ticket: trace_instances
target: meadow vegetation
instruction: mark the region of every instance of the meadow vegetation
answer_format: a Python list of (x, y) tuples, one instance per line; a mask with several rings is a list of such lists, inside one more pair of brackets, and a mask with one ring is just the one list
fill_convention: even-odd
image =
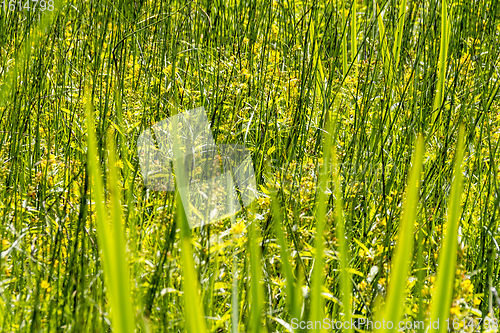
[[(293, 1), (289, 0), (92, 1), (55, 1), (54, 11), (0, 9), (0, 331), (5, 332), (281, 332), (292, 332), (291, 319), (309, 320), (362, 318), (404, 320), (455, 319), (463, 332), (472, 331), (471, 322), (488, 332), (484, 319), (495, 320), (499, 315), (500, 168), (499, 164), (500, 110), (499, 100), (500, 3), (488, 0)], [(137, 154), (137, 139), (141, 132), (168, 116), (201, 106), (205, 107), (215, 140), (223, 144), (244, 144), (252, 153), (259, 198), (233, 217), (190, 230), (177, 192), (152, 191), (144, 186)]]

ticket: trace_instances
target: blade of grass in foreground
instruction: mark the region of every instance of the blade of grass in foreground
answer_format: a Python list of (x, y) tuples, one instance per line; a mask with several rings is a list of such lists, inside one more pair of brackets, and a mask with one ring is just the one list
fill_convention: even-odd
[[(261, 314), (264, 302), (264, 295), (263, 287), (261, 283), (262, 270), (261, 263), (261, 250), (258, 245), (258, 241), (260, 238), (260, 233), (258, 229), (258, 219), (254, 218), (253, 219), (249, 226), (249, 237), (248, 241), (250, 246), (250, 265), (251, 287), (251, 313), (250, 317), (251, 323), (251, 332), (258, 333), (263, 332), (260, 322), (261, 322)], [(251, 216), (254, 216), (254, 202), (251, 206)]]
[(191, 249), (191, 238), (189, 225), (187, 221), (183, 205), (179, 193), (176, 193), (177, 201), (177, 215), (181, 231), (181, 257), (183, 276), (184, 277), (183, 286), (185, 305), (185, 322), (187, 332), (198, 333), (203, 333), (207, 331), (203, 309), (199, 293), (199, 285), (194, 263), (193, 256)]
[(273, 192), (271, 195), (271, 204), (272, 212), (274, 220), (274, 228), (278, 241), (280, 248), (281, 262), (283, 269), (286, 282), (285, 295), (286, 293), (286, 303), (289, 309), (289, 311), (293, 312), (294, 296), (294, 291), (293, 287), (294, 283), (294, 277), (292, 272), (292, 268), (289, 260), (288, 249), (288, 245), (286, 241), (285, 235), (282, 228), (283, 226), (283, 221), (282, 216), (280, 210), (279, 204)]
[(116, 183), (117, 177), (114, 162), (114, 151), (110, 151), (109, 176), (110, 193), (112, 206), (111, 214), (112, 228), (110, 228), (108, 221), (108, 214), (106, 209), (103, 182), (99, 165), (96, 138), (94, 130), (94, 124), (91, 97), (89, 93), (86, 97), (86, 109), (88, 136), (88, 164), (90, 175), (93, 179), (92, 188), (94, 195), (96, 214), (98, 241), (99, 247), (102, 251), (101, 256), (104, 268), (106, 290), (111, 310), (111, 319), (113, 331), (117, 333), (135, 332), (135, 327), (133, 311), (130, 295), (128, 269), (125, 258), (126, 254), (125, 250), (124, 237), (121, 222), (121, 209), (118, 189)]
[[(399, 228), (397, 244), (390, 276), (390, 283), (388, 289), (388, 293), (385, 307), (378, 320), (380, 321), (384, 320), (388, 322), (396, 323), (400, 321), (403, 314), (404, 307), (400, 305), (404, 304), (407, 279), (413, 252), (413, 230), (419, 198), (420, 178), (424, 148), (423, 137), (418, 136), (412, 163), (412, 168), (407, 186), (406, 195), (406, 200)], [(389, 329), (385, 327), (376, 331), (383, 332), (396, 331), (396, 328)]]
[(111, 227), (113, 237), (114, 255), (113, 260), (115, 264), (113, 275), (116, 275), (115, 282), (116, 286), (114, 290), (119, 292), (119, 312), (128, 319), (122, 321), (125, 328), (123, 331), (134, 332), (135, 325), (133, 322), (134, 318), (134, 314), (130, 297), (131, 293), (130, 286), (129, 268), (126, 259), (126, 252), (125, 235), (122, 224), (122, 211), (120, 201), (121, 192), (118, 186), (118, 179), (116, 161), (114, 139), (110, 134), (107, 141), (109, 163), (108, 168), (108, 174), (111, 210), (110, 210), (112, 226)]
[[(173, 148), (174, 152), (174, 170), (177, 189), (176, 191), (177, 219), (181, 232), (180, 236), (181, 240), (181, 257), (183, 277), (184, 277), (183, 285), (185, 308), (185, 323), (187, 331), (193, 333), (203, 333), (207, 331), (204, 313), (201, 300), (199, 293), (199, 285), (191, 248), (191, 236), (190, 227), (187, 220), (185, 209), (181, 199), (180, 191), (185, 190), (188, 180), (185, 169), (181, 162), (182, 153), (180, 149), (178, 129), (179, 123), (173, 120), (172, 125), (172, 137), (174, 141)], [(189, 206), (186, 208), (189, 210)]]
[(438, 329), (433, 329), (429, 332), (447, 332), (447, 327), (445, 320), (449, 318), (450, 310), (450, 306), (453, 294), (454, 277), (455, 277), (458, 240), (458, 229), (461, 212), (462, 210), (461, 205), (462, 185), (463, 179), (461, 166), (463, 157), (464, 145), (464, 129), (461, 125), (456, 151), (454, 169), (454, 178), (451, 189), (450, 196), (450, 200), (443, 244), (440, 251), (435, 293), (433, 299), (431, 313), (431, 322), (441, 321)]
[[(323, 169), (320, 173), (318, 181), (317, 199), (316, 206), (316, 220), (315, 249), (316, 250), (311, 285), (311, 305), (310, 320), (314, 322), (323, 320), (323, 312), (324, 302), (321, 294), (324, 278), (323, 269), (324, 271), (324, 260), (323, 255), (324, 249), (323, 238), (323, 234), (325, 226), (325, 218), (327, 205), (326, 190), (326, 185), (329, 173), (329, 164), (332, 140), (331, 130), (324, 136), (323, 163)], [(328, 124), (326, 128), (332, 128)], [(312, 331), (318, 331), (316, 328)]]
[[(239, 329), (239, 315), (238, 292), (238, 256), (236, 246), (233, 249), (232, 285), (231, 306), (231, 333), (238, 333)], [(232, 212), (234, 211), (233, 199), (232, 201), (231, 199), (233, 184), (231, 173), (227, 173), (227, 191), (229, 207), (229, 211)], [(231, 225), (232, 229), (234, 227), (236, 222), (235, 215), (233, 214), (230, 217)], [(233, 234), (233, 240), (236, 245), (238, 236), (237, 236)]]
[[(345, 230), (345, 221), (343, 215), (343, 201), (340, 187), (341, 187), (336, 149), (334, 147), (332, 154), (332, 163), (335, 169), (333, 175), (334, 179), (335, 193), (336, 237), (337, 235), (340, 257), (340, 285), (342, 293), (342, 300), (344, 308), (344, 322), (351, 322), (351, 281), (349, 276), (348, 267), (350, 260), (348, 249), (348, 242), (349, 244), (348, 234)], [(352, 332), (352, 328), (349, 324), (349, 327), (344, 329), (347, 333)]]

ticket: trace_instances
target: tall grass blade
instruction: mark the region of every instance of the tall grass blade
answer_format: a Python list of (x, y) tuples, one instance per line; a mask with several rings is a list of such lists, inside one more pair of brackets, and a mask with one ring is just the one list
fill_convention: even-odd
[(356, 69), (357, 47), (357, 0), (352, 0), (351, 18), (350, 22), (351, 28), (351, 60), (354, 65), (355, 70)]
[(118, 294), (113, 297), (118, 297), (119, 305), (120, 321), (123, 326), (122, 332), (135, 332), (134, 313), (130, 297), (131, 295), (130, 285), (129, 268), (126, 258), (127, 257), (125, 239), (126, 239), (122, 221), (122, 210), (120, 202), (121, 193), (118, 184), (118, 177), (117, 172), (114, 139), (110, 133), (107, 141), (109, 165), (108, 166), (108, 172), (110, 203), (111, 227), (114, 248), (112, 260), (115, 266), (113, 274), (115, 277), (114, 282), (116, 287), (111, 291)]
[(395, 37), (395, 42), (393, 48), (394, 63), (394, 67), (396, 71), (399, 66), (400, 55), (401, 51), (401, 45), (404, 27), (405, 22), (406, 10), (406, 0), (401, 0), (399, 9), (398, 14), (398, 23), (396, 32)]
[(292, 267), (290, 263), (289, 255), (288, 250), (288, 246), (283, 229), (283, 219), (280, 210), (279, 204), (274, 194), (272, 192), (271, 197), (271, 204), (272, 212), (274, 220), (274, 230), (277, 237), (280, 248), (281, 263), (286, 282), (285, 295), (286, 293), (286, 303), (288, 307), (289, 311), (293, 312), (294, 296), (294, 277), (292, 271)]
[[(380, 13), (377, 14), (377, 18), (379, 33), (380, 43), (381, 41), (383, 63), (384, 65), (384, 70), (389, 88), (392, 84), (392, 74), (391, 57), (389, 52), (384, 22), (383, 24), (382, 8)], [(377, 7), (378, 9), (378, 4)]]
[[(416, 215), (419, 198), (420, 178), (424, 149), (423, 136), (418, 136), (412, 163), (412, 168), (406, 189), (406, 201), (399, 228), (397, 244), (390, 275), (390, 281), (385, 308), (380, 319), (384, 319), (388, 322), (397, 323), (401, 320), (404, 308), (403, 306), (405, 299), (405, 291), (407, 279), (413, 252), (413, 227), (416, 219)], [(389, 329), (384, 326), (379, 332), (384, 332), (395, 331), (395, 329)]]
[(238, 268), (236, 256), (235, 252), (233, 259), (233, 264), (232, 273), (233, 277), (232, 292), (232, 312), (231, 317), (232, 323), (231, 321), (232, 328), (231, 332), (234, 333), (238, 333), (239, 329), (239, 316), (238, 293)]
[(463, 177), (461, 168), (464, 151), (464, 128), (462, 124), (459, 132), (459, 136), (456, 150), (454, 168), (454, 178), (451, 189), (445, 233), (442, 248), (440, 251), (435, 293), (433, 297), (431, 313), (431, 322), (441, 321), (438, 329), (433, 329), (429, 332), (447, 332), (447, 327), (445, 320), (449, 317), (450, 311), (450, 306), (452, 299), (454, 282), (456, 267), (458, 240), (458, 230), (460, 218), (462, 210), (461, 203)]
[[(238, 333), (239, 329), (239, 316), (238, 293), (238, 267), (236, 245), (233, 249), (233, 258), (232, 277), (233, 281), (232, 285), (232, 289), (231, 306), (232, 306), (231, 313), (232, 322), (231, 324), (233, 333)], [(229, 197), (232, 193), (232, 189), (233, 185), (232, 178), (228, 172), (227, 177), (227, 192)], [(233, 200), (230, 198), (228, 198), (229, 206), (229, 211), (232, 212), (234, 211), (233, 206)], [(234, 226), (236, 222), (235, 219), (235, 215), (231, 215), (230, 219), (231, 221), (231, 226)], [(236, 244), (236, 235), (233, 235), (233, 238)]]
[[(342, 295), (342, 300), (344, 308), (344, 322), (351, 322), (351, 297), (352, 289), (351, 282), (348, 270), (350, 259), (348, 248), (349, 241), (348, 234), (345, 229), (345, 220), (343, 214), (343, 203), (341, 189), (341, 185), (338, 166), (336, 149), (334, 148), (332, 155), (332, 163), (335, 169), (333, 173), (334, 177), (335, 195), (336, 236), (338, 240), (340, 259), (340, 284)], [(349, 327), (344, 330), (347, 332), (352, 332), (352, 328), (349, 324)]]
[[(261, 283), (262, 276), (261, 255), (261, 250), (258, 243), (260, 236), (258, 228), (258, 219), (253, 219), (249, 226), (250, 230), (249, 235), (250, 263), (251, 291), (250, 328), (251, 332), (258, 333), (262, 332), (264, 330), (261, 326), (261, 317), (264, 301), (264, 294), (263, 287)], [(249, 207), (253, 207), (253, 204)]]
[(346, 24), (347, 16), (347, 12), (345, 8), (345, 0), (342, 0), (341, 3), (342, 26), (342, 66), (344, 78), (347, 74), (348, 70), (348, 63), (347, 58), (348, 60), (347, 49), (347, 28)]
[[(323, 147), (323, 169), (320, 173), (318, 180), (316, 210), (316, 215), (315, 254), (311, 285), (311, 305), (310, 320), (314, 322), (323, 320), (323, 312), (324, 304), (321, 292), (324, 280), (324, 276), (323, 272), (324, 268), (324, 262), (323, 253), (324, 251), (323, 236), (325, 225), (325, 218), (327, 205), (326, 190), (326, 186), (329, 174), (329, 164), (332, 141), (331, 131), (324, 136)], [(328, 125), (327, 128), (332, 127)]]
[(313, 49), (313, 67), (317, 75), (316, 78), (316, 85), (315, 83), (316, 90), (316, 94), (320, 100), (319, 105), (324, 105), (324, 95), (325, 73), (320, 56), (320, 52), (317, 40), (315, 33), (315, 26), (312, 22), (310, 29), (310, 40), (313, 41), (314, 48)]
[[(177, 188), (176, 192), (177, 220), (180, 227), (180, 232), (182, 273), (184, 278), (183, 285), (185, 309), (185, 326), (187, 331), (191, 333), (203, 333), (207, 331), (203, 307), (202, 306), (199, 284), (192, 252), (191, 247), (191, 233), (185, 210), (190, 208), (184, 206), (182, 202), (180, 192), (181, 188), (185, 188), (185, 184), (188, 184), (188, 178), (185, 168), (181, 163), (183, 154), (180, 149), (181, 145), (179, 140), (180, 136), (178, 129), (179, 125), (177, 121), (172, 121), (172, 130), (174, 165), (175, 179)], [(174, 108), (174, 115), (176, 110)]]
[(441, 29), (440, 50), (438, 64), (438, 80), (436, 88), (436, 93), (434, 99), (433, 109), (436, 113), (436, 116), (434, 118), (434, 122), (436, 121), (439, 114), (437, 111), (441, 106), (443, 102), (444, 96), (444, 86), (446, 74), (446, 68), (447, 56), (449, 44), (449, 35), (451, 30), (448, 16), (447, 11), (447, 5), (446, 0), (442, 0), (441, 5)]
[(176, 193), (177, 207), (177, 218), (181, 231), (181, 257), (183, 276), (184, 280), (183, 285), (185, 308), (185, 325), (187, 332), (194, 333), (203, 333), (207, 331), (204, 313), (199, 292), (200, 288), (193, 258), (193, 254), (191, 248), (191, 238), (189, 226), (181, 199), (179, 193)]
[(110, 150), (109, 179), (111, 208), (111, 226), (109, 225), (101, 170), (99, 166), (96, 137), (94, 130), (94, 124), (91, 97), (89, 93), (86, 97), (86, 108), (88, 135), (88, 166), (90, 175), (93, 180), (92, 185), (95, 201), (98, 241), (101, 252), (101, 257), (104, 268), (105, 283), (110, 306), (113, 331), (118, 333), (135, 332), (134, 318), (130, 294), (128, 267), (125, 260), (126, 255), (123, 232), (121, 222), (121, 208), (119, 200), (119, 191), (116, 183), (117, 179), (114, 162), (114, 151)]

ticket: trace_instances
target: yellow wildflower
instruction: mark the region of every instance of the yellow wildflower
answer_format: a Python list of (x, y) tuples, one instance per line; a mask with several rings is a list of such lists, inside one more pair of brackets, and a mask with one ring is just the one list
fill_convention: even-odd
[(450, 310), (451, 315), (454, 315), (459, 316), (460, 314), (460, 307), (458, 305), (454, 305), (456, 306), (453, 306)]
[(231, 233), (238, 235), (244, 232), (245, 230), (245, 225), (241, 220), (240, 222), (233, 224), (231, 228)]
[(124, 165), (123, 161), (120, 159), (121, 160), (117, 160), (115, 163), (115, 166), (121, 169), (123, 169)]
[(46, 291), (50, 291), (51, 287), (50, 289), (50, 283), (49, 285), (48, 281), (44, 280), (41, 282), (41, 286), (42, 288), (48, 290)]

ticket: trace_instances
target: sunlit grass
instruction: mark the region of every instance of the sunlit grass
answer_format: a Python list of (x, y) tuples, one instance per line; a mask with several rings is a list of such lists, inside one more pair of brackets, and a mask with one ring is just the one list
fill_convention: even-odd
[[(498, 205), (500, 117), (498, 94), (499, 24), (494, 1), (352, 2), (232, 1), (217, 3), (203, 0), (194, 2), (101, 2), (57, 3), (54, 13), (0, 12), (0, 332), (177, 332), (283, 332), (292, 331), (292, 320), (319, 321), (325, 317), (336, 320), (355, 318), (413, 321), (440, 318), (467, 322), (498, 318), (499, 244)], [(217, 143), (242, 143), (252, 152), (259, 198), (236, 216), (189, 230), (177, 192), (156, 192), (145, 187), (137, 156), (137, 136), (151, 125), (171, 115), (203, 105)], [(177, 165), (176, 177), (186, 177)]]

